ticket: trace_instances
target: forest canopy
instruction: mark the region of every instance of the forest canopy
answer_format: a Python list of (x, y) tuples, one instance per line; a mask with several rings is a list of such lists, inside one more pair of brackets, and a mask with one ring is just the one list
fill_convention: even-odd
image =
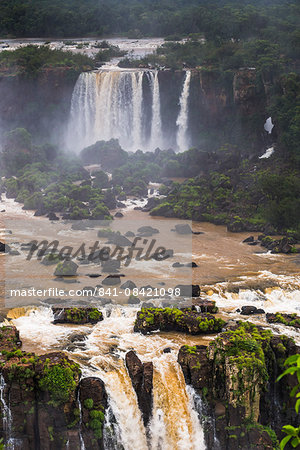
[(46, 37), (52, 36), (59, 37), (92, 35), (97, 36), (116, 34), (126, 34), (130, 37), (155, 36), (166, 36), (174, 34), (186, 35), (192, 33), (203, 33), (206, 38), (215, 40), (247, 38), (255, 35), (261, 38), (269, 38), (276, 42), (278, 36), (288, 34), (290, 40), (300, 41), (299, 34), (297, 30), (299, 7), (295, 1), (245, 0), (221, 0), (209, 2), (202, 0), (99, 0), (63, 0), (1, 0), (0, 7), (0, 36), (5, 37)]

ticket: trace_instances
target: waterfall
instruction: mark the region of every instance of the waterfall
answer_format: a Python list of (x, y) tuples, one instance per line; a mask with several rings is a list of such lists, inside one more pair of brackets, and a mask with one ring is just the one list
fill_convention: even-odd
[(151, 131), (150, 144), (152, 149), (162, 146), (162, 126), (161, 122), (160, 101), (160, 91), (158, 77), (158, 71), (155, 71), (155, 73), (149, 71), (149, 76), (151, 81), (152, 95), (152, 114)]
[(120, 145), (127, 150), (136, 150), (144, 146), (143, 137), (143, 83), (144, 71), (133, 72), (127, 71), (100, 71), (98, 72), (82, 73), (79, 77), (74, 89), (72, 96), (70, 118), (67, 140), (67, 145), (71, 148), (79, 150), (94, 143), (99, 140), (103, 140), (107, 141), (113, 138), (119, 139)]
[(161, 449), (168, 450), (176, 449), (181, 450), (206, 450), (203, 428), (200, 419), (194, 405), (192, 388), (186, 386), (184, 378), (181, 370), (173, 354), (163, 356), (154, 359), (154, 393), (153, 416), (150, 426), (151, 444), (151, 450), (157, 450)]
[(179, 150), (183, 151), (188, 150), (189, 146), (189, 142), (187, 134), (188, 128), (188, 113), (189, 111), (188, 106), (188, 102), (190, 90), (191, 71), (186, 71), (186, 75), (184, 81), (179, 103), (180, 108), (176, 124), (178, 128), (177, 131), (177, 145)]
[(66, 138), (66, 146), (71, 150), (79, 151), (83, 148), (91, 145), (100, 140), (108, 141), (113, 138), (119, 140), (120, 144), (125, 150), (134, 151), (140, 149), (146, 151), (154, 151), (158, 146), (163, 150), (165, 142), (170, 147), (170, 143), (164, 141), (161, 112), (161, 93), (158, 71), (137, 70), (133, 71), (125, 70), (101, 70), (96, 72), (85, 72), (80, 75), (73, 90), (68, 128)]
[(79, 430), (80, 446), (80, 450), (86, 450), (84, 441), (81, 430), (82, 430), (82, 407), (80, 399), (80, 392), (78, 389), (77, 401), (79, 409)]

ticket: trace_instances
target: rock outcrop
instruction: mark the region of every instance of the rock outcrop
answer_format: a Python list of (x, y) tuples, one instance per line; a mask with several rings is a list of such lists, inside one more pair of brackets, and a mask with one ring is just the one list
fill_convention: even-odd
[(300, 352), (293, 340), (285, 336), (274, 336), (270, 330), (265, 330), (247, 322), (239, 322), (239, 324), (222, 333), (208, 346), (182, 346), (179, 352), (178, 361), (182, 368), (186, 382), (194, 387), (200, 394), (205, 404), (207, 419), (205, 426), (205, 435), (208, 448), (215, 450), (215, 436), (219, 442), (219, 448), (230, 450), (241, 448), (274, 449), (278, 444), (276, 436), (281, 437), (281, 428), (285, 423), (297, 423), (292, 400), (290, 394), (291, 388), (297, 384), (296, 379), (291, 376), (286, 380), (276, 383), (277, 376), (283, 371), (283, 362), (288, 356)]
[(54, 315), (54, 319), (53, 324), (62, 324), (66, 323), (71, 324), (85, 324), (89, 323), (94, 324), (98, 322), (103, 320), (103, 316), (101, 311), (96, 308), (90, 308), (92, 307), (84, 308), (74, 307), (70, 308), (52, 307), (52, 311)]
[(266, 316), (267, 322), (272, 323), (279, 323), (287, 326), (291, 326), (296, 328), (300, 328), (300, 316), (296, 314), (287, 314), (276, 312), (278, 313), (267, 313)]
[(175, 308), (142, 308), (142, 310), (138, 312), (134, 327), (134, 332), (141, 332), (144, 334), (158, 330), (163, 331), (179, 331), (188, 333), (194, 335), (200, 334), (215, 333), (221, 331), (225, 323), (223, 320), (207, 313), (201, 313), (196, 311), (192, 308), (185, 308), (182, 310)]
[(145, 426), (147, 426), (151, 416), (153, 400), (152, 394), (153, 386), (153, 366), (152, 362), (142, 363), (134, 351), (131, 351), (126, 354), (125, 360), (129, 375), (131, 379), (133, 387), (137, 395), (139, 407), (142, 413), (142, 415)]
[[(62, 352), (55, 352), (39, 355), (29, 352), (22, 351), (18, 332), (15, 327), (2, 326), (0, 335), (1, 393), (1, 409), (3, 420), (0, 425), (0, 435), (5, 445), (10, 440), (16, 443), (16, 448), (21, 448), (25, 450), (37, 449), (54, 450), (66, 448), (67, 443), (70, 448), (79, 449), (83, 440), (86, 448), (103, 449), (103, 442), (102, 435), (105, 410), (107, 406), (104, 384), (100, 379), (86, 378), (80, 382), (81, 371), (78, 365), (70, 359)], [(86, 400), (93, 397), (93, 403)]]

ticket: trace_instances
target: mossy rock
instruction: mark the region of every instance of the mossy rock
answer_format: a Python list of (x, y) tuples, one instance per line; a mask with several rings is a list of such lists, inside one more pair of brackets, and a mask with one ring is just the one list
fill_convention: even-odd
[(184, 308), (183, 310), (176, 308), (142, 308), (137, 314), (137, 316), (134, 327), (134, 331), (143, 333), (144, 334), (157, 330), (164, 331), (181, 331), (193, 335), (215, 333), (221, 331), (225, 324), (223, 320), (207, 313), (201, 313), (196, 311), (192, 308)]
[(59, 262), (56, 267), (54, 274), (56, 276), (61, 277), (65, 277), (74, 276), (78, 273), (77, 272), (78, 265), (72, 261), (66, 260), (65, 261)]
[(54, 319), (53, 323), (56, 324), (60, 323), (60, 324), (64, 323), (75, 324), (87, 324), (89, 323), (94, 324), (98, 322), (103, 320), (103, 313), (96, 308), (83, 308), (77, 307), (67, 308), (51, 307), (54, 315)]

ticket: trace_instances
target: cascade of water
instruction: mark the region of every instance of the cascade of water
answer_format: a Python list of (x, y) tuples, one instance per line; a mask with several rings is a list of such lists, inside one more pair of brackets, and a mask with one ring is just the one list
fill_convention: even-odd
[(79, 411), (79, 430), (80, 446), (80, 450), (86, 450), (83, 437), (81, 432), (82, 424), (82, 408), (80, 400), (80, 391), (78, 391), (77, 400)]
[(74, 147), (79, 149), (92, 144), (99, 140), (109, 140), (113, 138), (119, 139), (120, 143), (123, 148), (136, 150), (142, 146), (143, 136), (142, 124), (143, 106), (143, 71), (132, 72), (112, 71), (98, 71), (100, 72), (85, 73), (81, 74), (77, 82), (72, 96), (70, 120), (67, 140), (69, 147)]
[(133, 98), (133, 115), (132, 136), (134, 144), (137, 148), (141, 148), (143, 144), (142, 131), (142, 122), (141, 117), (142, 119), (143, 107), (142, 109), (143, 103), (143, 72), (136, 73), (131, 73), (132, 80)]
[(197, 413), (202, 426), (206, 423), (210, 423), (210, 427), (213, 431), (213, 446), (212, 450), (222, 450), (218, 439), (216, 433), (216, 429), (215, 418), (208, 415), (205, 405), (200, 396), (190, 385), (187, 385), (187, 391), (194, 409)]
[(124, 450), (124, 449), (121, 443), (121, 432), (120, 428), (116, 422), (111, 406), (109, 405), (107, 409), (106, 409), (104, 425), (103, 434), (103, 439), (104, 449)]
[(67, 139), (71, 149), (75, 148), (76, 150), (78, 144), (83, 148), (91, 143), (90, 139), (93, 138), (93, 124), (95, 113), (95, 95), (96, 89), (95, 82), (96, 80), (94, 74), (83, 73), (79, 76), (72, 95), (70, 116), (70, 120)]
[(5, 450), (16, 450), (22, 448), (22, 441), (18, 439), (12, 438), (12, 416), (10, 408), (5, 399), (5, 390), (6, 384), (3, 376), (1, 373), (0, 380), (0, 398), (2, 409), (3, 430), (5, 431), (6, 437), (6, 441)]
[(168, 450), (174, 449), (181, 450), (206, 450), (203, 428), (193, 404), (193, 395), (186, 385), (182, 372), (173, 354), (169, 354), (154, 359), (154, 389), (153, 418), (150, 425), (151, 443), (151, 450), (157, 450), (161, 448)]
[(150, 79), (152, 92), (152, 115), (151, 130), (150, 143), (150, 147), (153, 151), (157, 147), (162, 147), (163, 143), (162, 138), (162, 125), (161, 121), (160, 100), (160, 92), (158, 76), (158, 71), (153, 72), (149, 72)]
[(180, 151), (188, 150), (189, 144), (187, 133), (188, 129), (188, 115), (189, 111), (188, 106), (188, 102), (190, 90), (191, 71), (186, 71), (186, 73), (180, 98), (179, 103), (180, 108), (176, 124), (178, 128), (177, 131), (177, 145)]
[[(164, 148), (164, 144), (169, 144), (166, 140), (167, 133), (163, 132), (161, 110), (161, 92), (158, 71), (151, 71), (101, 70), (97, 72), (82, 73), (79, 77), (73, 91), (67, 140), (69, 148), (79, 150), (94, 143), (99, 140), (119, 139), (120, 145), (127, 150), (135, 151), (139, 149), (152, 151), (157, 147)], [(190, 90), (191, 71), (186, 71), (185, 77), (179, 101), (179, 113), (176, 121), (177, 129), (176, 141), (179, 150), (186, 150), (189, 144), (188, 133), (188, 125), (189, 113), (188, 102)], [(149, 113), (144, 97), (144, 92), (150, 92), (150, 108)], [(149, 133), (145, 125), (148, 115), (150, 116)]]

